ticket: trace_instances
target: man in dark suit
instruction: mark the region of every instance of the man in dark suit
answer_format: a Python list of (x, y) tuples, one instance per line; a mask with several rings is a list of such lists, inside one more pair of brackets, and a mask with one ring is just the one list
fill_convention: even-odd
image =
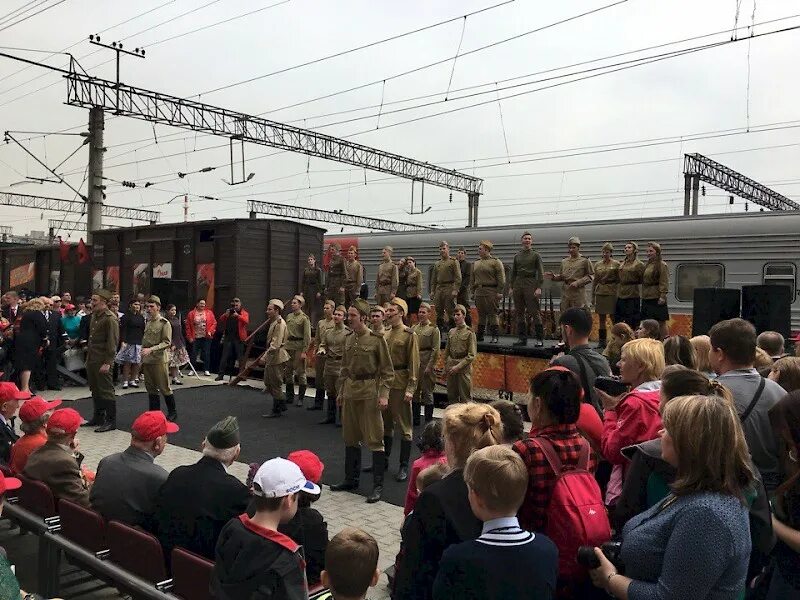
[(8, 382), (0, 382), (0, 464), (7, 466), (10, 460), (11, 447), (19, 438), (15, 431), (14, 420), (21, 401), (25, 400), (31, 397), (30, 393), (21, 392), (14, 383)]
[(47, 322), (47, 329), (49, 344), (46, 348), (43, 355), (45, 370), (47, 387), (51, 390), (61, 390), (58, 373), (58, 365), (60, 364), (68, 337), (64, 328), (61, 317), (60, 309), (60, 298), (57, 306), (55, 300), (51, 298), (48, 303), (47, 310), (43, 311)]
[(2, 316), (10, 321), (12, 325), (16, 322), (17, 317), (21, 316), (22, 309), (20, 305), (20, 299), (16, 291), (8, 291), (5, 295), (5, 301), (2, 308)]
[(162, 454), (167, 444), (167, 434), (175, 433), (180, 429), (177, 425), (167, 421), (161, 410), (144, 412), (131, 425), (131, 444), (126, 450), (104, 457), (98, 465), (95, 481), (91, 488), (90, 499), (93, 508), (99, 512), (107, 521), (116, 520), (130, 525), (151, 528), (156, 498), (161, 487), (168, 478), (168, 473), (164, 468), (154, 463), (154, 459)]
[(227, 469), (238, 458), (240, 450), (238, 421), (230, 415), (212, 427), (202, 445), (203, 457), (193, 465), (178, 467), (171, 472), (161, 489), (156, 502), (155, 519), (156, 533), (165, 551), (165, 556), (170, 556), (173, 547), (180, 546), (205, 557), (213, 561), (216, 543), (222, 529), (227, 522), (245, 512), (250, 496), (249, 489), (233, 476), (227, 473)]
[(44, 445), (31, 454), (23, 472), (26, 477), (41, 481), (49, 487), (56, 501), (64, 499), (74, 502), (88, 508), (90, 506), (88, 485), (82, 474), (80, 466), (83, 456), (77, 451), (78, 445), (76, 434), (83, 418), (73, 408), (55, 410), (49, 419), (46, 426), (48, 440)]

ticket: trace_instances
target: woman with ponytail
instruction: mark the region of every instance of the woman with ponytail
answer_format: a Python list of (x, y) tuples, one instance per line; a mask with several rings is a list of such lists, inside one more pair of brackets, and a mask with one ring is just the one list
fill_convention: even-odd
[(394, 587), (393, 600), (429, 600), (432, 596), (433, 585), (443, 551), (451, 545), (474, 539), (481, 535), (482, 523), (472, 512), (468, 498), (468, 489), (463, 477), (463, 469), (469, 457), (475, 450), (489, 446), (501, 444), (504, 438), (500, 415), (497, 410), (486, 404), (469, 402), (450, 405), (444, 412), (443, 421), (444, 448), (451, 471), (449, 475), (425, 488), (419, 496), (414, 507), (414, 518), (403, 531), (402, 556), (398, 556)]

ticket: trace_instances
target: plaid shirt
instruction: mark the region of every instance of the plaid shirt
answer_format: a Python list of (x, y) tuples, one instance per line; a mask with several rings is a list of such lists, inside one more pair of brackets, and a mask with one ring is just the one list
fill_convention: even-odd
[[(546, 438), (554, 447), (564, 467), (577, 466), (581, 447), (587, 443), (579, 433), (575, 424), (552, 425), (538, 430), (531, 430), (528, 438), (517, 442), (513, 446), (513, 450), (519, 454), (525, 463), (529, 474), (529, 480), (526, 495), (518, 514), (520, 526), (529, 531), (542, 532), (546, 523), (546, 513), (556, 480), (556, 475), (550, 466), (541, 449), (531, 438), (536, 437)], [(593, 472), (596, 466), (595, 454), (590, 453), (588, 471)]]

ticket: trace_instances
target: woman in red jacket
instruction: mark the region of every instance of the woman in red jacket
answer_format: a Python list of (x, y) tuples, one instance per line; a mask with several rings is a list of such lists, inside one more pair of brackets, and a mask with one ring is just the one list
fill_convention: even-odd
[(204, 370), (204, 375), (210, 376), (210, 352), (211, 342), (215, 333), (217, 325), (216, 319), (212, 311), (206, 308), (206, 300), (200, 299), (197, 303), (195, 308), (188, 313), (185, 323), (186, 338), (191, 346), (190, 360), (195, 361), (200, 354)]

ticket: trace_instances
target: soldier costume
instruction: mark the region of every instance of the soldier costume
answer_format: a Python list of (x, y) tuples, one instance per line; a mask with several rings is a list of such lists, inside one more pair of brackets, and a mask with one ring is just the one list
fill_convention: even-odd
[(344, 261), (345, 282), (344, 280), (345, 294), (345, 305), (349, 307), (353, 303), (356, 298), (360, 297), (361, 286), (363, 282), (364, 273), (362, 264), (356, 258), (357, 250), (355, 246), (351, 246), (348, 251), (348, 259)]
[[(568, 308), (577, 307), (587, 307), (585, 286), (592, 282), (593, 274), (593, 266), (590, 260), (578, 252), (576, 257), (570, 256), (562, 259), (560, 272), (551, 275), (553, 280), (563, 282), (560, 309), (562, 315)], [(579, 237), (570, 237), (568, 244), (580, 248), (581, 243)], [(575, 287), (571, 287), (574, 282)]]
[(634, 331), (638, 326), (641, 320), (641, 299), (640, 286), (642, 282), (645, 266), (637, 257), (638, 245), (634, 242), (627, 242), (626, 247), (626, 257), (619, 267), (618, 274), (619, 281), (614, 316), (614, 322), (626, 322)]
[(447, 319), (451, 320), (455, 309), (457, 292), (461, 286), (462, 278), (458, 261), (449, 256), (449, 245), (444, 240), (439, 246), (442, 257), (433, 267), (431, 281), (431, 297), (434, 303), (437, 317), (437, 325), (441, 330), (445, 330)]
[[(532, 318), (537, 346), (543, 346), (544, 333), (543, 329), (539, 299), (544, 278), (543, 264), (539, 253), (531, 248), (523, 248), (514, 256), (510, 277), (514, 306), (516, 313), (519, 340), (514, 345), (523, 346), (527, 345), (527, 337), (529, 333), (528, 320)], [(522, 237), (531, 236), (530, 232), (524, 232)]]
[[(421, 270), (416, 267), (415, 260), (411, 257), (406, 258), (405, 291), (405, 298), (408, 304), (409, 312), (409, 316), (418, 314), (419, 308), (422, 301), (421, 299), (423, 287), (423, 276)], [(412, 269), (411, 264), (414, 265)]]
[(467, 260), (467, 252), (465, 248), (459, 247), (457, 255), (457, 260), (459, 265), (461, 276), (461, 283), (455, 301), (457, 304), (461, 304), (467, 308), (466, 321), (467, 325), (471, 326), (472, 324), (470, 305), (470, 286), (473, 270), (473, 264)]
[(340, 246), (337, 242), (330, 245), (331, 252), (326, 281), (326, 298), (332, 300), (336, 305), (345, 303), (344, 290), (345, 273), (344, 260), (340, 253)]
[[(332, 424), (336, 422), (337, 403), (336, 401), (339, 378), (346, 339), (351, 330), (345, 326), (343, 322), (338, 324), (334, 323), (332, 327), (326, 328), (320, 342), (317, 353), (317, 359), (324, 358), (323, 384), (328, 400), (326, 418), (319, 424)], [(347, 310), (341, 305), (335, 308), (346, 316)]]
[(482, 240), (479, 245), (483, 248), (482, 255), (471, 267), (471, 290), (478, 312), (477, 341), (483, 341), (485, 329), (488, 325), (492, 343), (497, 343), (499, 339), (499, 320), (498, 315), (499, 303), (505, 284), (505, 271), (501, 261), (490, 254), (493, 248), (492, 242), (488, 240)]
[(380, 305), (390, 301), (398, 293), (399, 277), (398, 267), (391, 259), (393, 249), (387, 246), (383, 249), (384, 253), (383, 259), (377, 269), (375, 295), (376, 303)]
[[(319, 319), (323, 288), (322, 270), (317, 266), (313, 255), (309, 255), (309, 264), (304, 268), (302, 278), (302, 294), (306, 302), (304, 310), (312, 321)], [(314, 260), (313, 266), (310, 260)]]
[[(314, 404), (307, 410), (322, 410), (324, 402), (325, 395), (324, 374), (326, 355), (317, 353), (315, 359), (315, 386), (316, 390)], [(332, 315), (336, 305), (330, 300), (326, 300), (323, 307), (323, 310), (330, 308), (330, 316), (326, 314), (325, 318), (319, 320), (315, 332), (315, 342), (314, 346), (318, 350), (326, 331), (330, 329), (334, 326), (334, 321)]]
[[(419, 379), (412, 406), (413, 425), (418, 425), (420, 421), (420, 405), (424, 406), (425, 422), (430, 422), (433, 418), (433, 393), (435, 382), (434, 370), (436, 366), (441, 347), (441, 333), (437, 327), (429, 321), (426, 314), (426, 319), (417, 323), (412, 328), (418, 339), (420, 363)], [(425, 308), (430, 315), (431, 306), (427, 303), (422, 303), (419, 308)]]
[(306, 363), (304, 355), (310, 344), (311, 338), (311, 327), (309, 317), (301, 310), (305, 300), (300, 296), (296, 296), (292, 299), (297, 301), (299, 305), (298, 310), (291, 313), (285, 319), (288, 332), (286, 347), (290, 359), (286, 364), (286, 402), (290, 403), (295, 400), (294, 389), (294, 377), (296, 376), (299, 388), (295, 406), (303, 406), (307, 382), (305, 367)]
[[(90, 318), (86, 367), (87, 378), (94, 405), (93, 418), (84, 425), (99, 426), (98, 431), (110, 431), (116, 429), (116, 405), (115, 392), (112, 377), (112, 368), (119, 341), (119, 324), (117, 315), (106, 307), (101, 311), (93, 311)], [(107, 302), (111, 299), (111, 292), (101, 288), (95, 294)], [(105, 364), (109, 369), (102, 373), (100, 370)]]
[[(358, 488), (361, 457), (360, 443), (366, 445), (372, 453), (373, 473), (373, 490), (367, 499), (368, 504), (381, 500), (385, 467), (383, 439), (383, 423), (380, 412), (388, 405), (389, 387), (395, 375), (385, 338), (366, 328), (348, 333), (338, 385), (337, 403), (342, 406), (343, 437), (345, 444), (345, 480), (340, 484), (331, 486), (331, 491), (350, 491)], [(361, 321), (369, 314), (369, 304), (359, 297), (350, 309), (357, 311)]]
[(647, 260), (642, 277), (642, 306), (641, 311), (642, 319), (654, 319), (663, 325), (669, 319), (668, 308), (666, 302), (669, 289), (669, 271), (667, 265), (661, 258), (661, 246), (653, 241), (647, 245), (655, 250), (655, 256)]
[[(447, 373), (447, 386), (448, 404), (459, 402), (467, 402), (471, 400), (471, 372), (472, 364), (477, 354), (477, 342), (474, 332), (465, 324), (452, 328), (449, 332), (444, 352), (445, 369)], [(457, 304), (456, 310), (462, 310), (466, 315), (466, 307)], [(454, 367), (458, 371), (450, 372)]]
[(599, 331), (599, 346), (604, 349), (607, 340), (606, 317), (614, 314), (616, 304), (619, 279), (619, 272), (620, 262), (610, 257), (613, 253), (613, 247), (611, 243), (605, 243), (602, 248), (603, 253), (608, 252), (608, 257), (596, 262), (594, 266), (593, 301), (595, 312), (598, 316)]
[(273, 397), (273, 408), (271, 413), (261, 415), (266, 418), (273, 418), (280, 417), (286, 410), (286, 396), (283, 389), (286, 370), (286, 365), (290, 360), (290, 356), (286, 348), (288, 329), (286, 322), (281, 315), (284, 308), (283, 302), (278, 299), (271, 299), (268, 304), (273, 306), (276, 314), (269, 326), (266, 341), (266, 349), (260, 360), (264, 365), (264, 372), (263, 379), (265, 387), (265, 391)]
[[(170, 386), (168, 369), (169, 357), (169, 350), (172, 338), (172, 329), (169, 321), (159, 313), (157, 317), (151, 316), (146, 325), (142, 341), (142, 350), (149, 349), (147, 355), (143, 353), (142, 364), (142, 369), (149, 402), (149, 410), (160, 410), (160, 394), (164, 395), (164, 400), (167, 407), (167, 419), (174, 422), (177, 418), (176, 406), (173, 393)], [(156, 304), (160, 310), (161, 302), (159, 296), (150, 296), (147, 301), (148, 304)]]

